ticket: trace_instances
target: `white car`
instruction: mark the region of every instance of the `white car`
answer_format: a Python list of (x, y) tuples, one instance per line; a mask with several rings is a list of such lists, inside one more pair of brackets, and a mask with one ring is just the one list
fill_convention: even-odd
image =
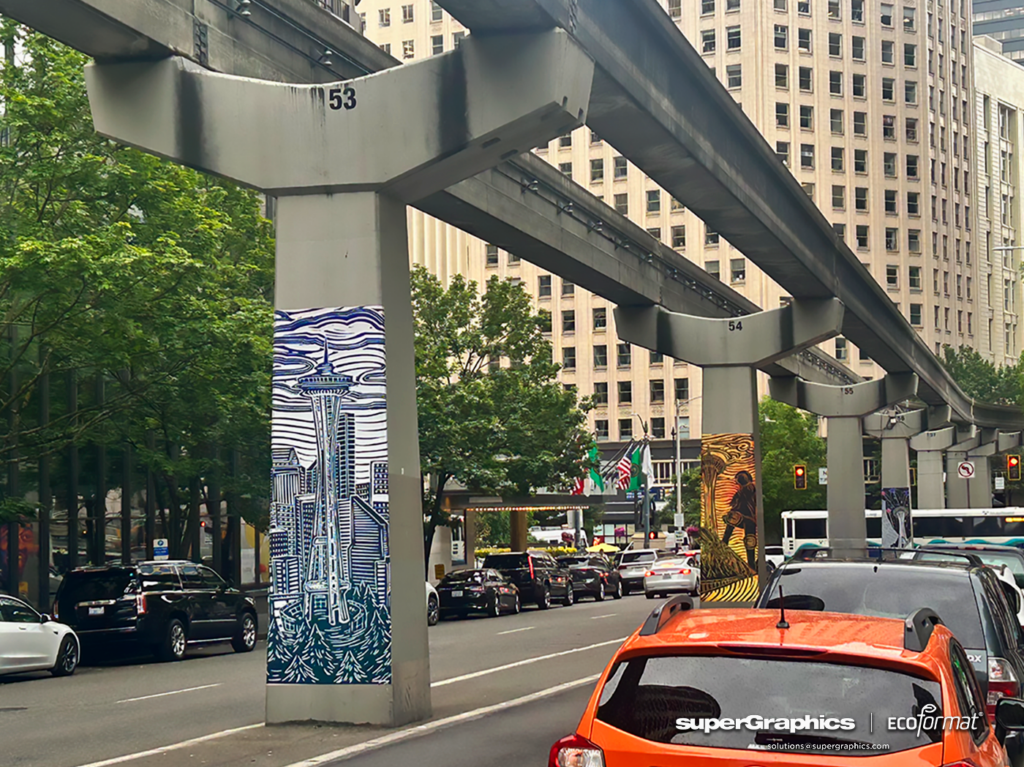
[(73, 674), (78, 665), (80, 654), (79, 641), (74, 631), (68, 626), (54, 621), (47, 615), (42, 615), (20, 599), (0, 594), (0, 675), (45, 670), (56, 676), (67, 676)]
[(782, 565), (786, 558), (783, 546), (769, 545), (765, 547), (765, 557), (769, 572)]
[(427, 617), (428, 626), (433, 626), (437, 624), (439, 620), (439, 598), (436, 589), (428, 582), (426, 582), (426, 595)]
[(691, 557), (668, 559), (659, 561), (646, 571), (643, 582), (645, 595), (649, 599), (653, 599), (660, 595), (667, 595), (671, 593), (687, 593), (695, 596), (699, 595), (700, 579), (700, 571), (699, 562), (696, 557)]

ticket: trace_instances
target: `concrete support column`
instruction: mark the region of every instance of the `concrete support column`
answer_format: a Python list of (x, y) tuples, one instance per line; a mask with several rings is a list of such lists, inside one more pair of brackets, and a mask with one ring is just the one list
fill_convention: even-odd
[(987, 508), (992, 506), (992, 479), (990, 463), (990, 459), (988, 455), (968, 453), (968, 459), (974, 464), (975, 470), (974, 477), (967, 482), (969, 507), (973, 509), (980, 508)]
[(918, 507), (922, 509), (941, 509), (946, 508), (943, 459), (944, 451), (956, 442), (956, 427), (950, 426), (945, 428), (927, 431), (910, 438), (910, 447), (916, 451), (918, 466)]
[(968, 480), (958, 477), (958, 465), (967, 460), (967, 453), (981, 445), (981, 432), (975, 425), (958, 425), (956, 429), (956, 442), (948, 448), (946, 455), (946, 492), (948, 508), (970, 508), (968, 493)]
[(527, 512), (509, 511), (510, 521), (510, 546), (513, 551), (525, 551), (527, 548), (528, 535)]
[(277, 198), (277, 227), (270, 551), (273, 579), (268, 636), (267, 723), (312, 720), (394, 726), (431, 716), (430, 680), (423, 585), (424, 562), (406, 204), (461, 181), (583, 124), (589, 100), (595, 64), (565, 32), (553, 30), (531, 34), (472, 36), (455, 51), (362, 78), (322, 85), (288, 85), (215, 74), (181, 58), (88, 66), (86, 79), (96, 130), (105, 136), (261, 190)]
[(842, 323), (842, 304), (834, 300), (795, 300), (791, 306), (733, 319), (707, 319), (672, 313), (658, 307), (618, 307), (614, 313), (620, 339), (703, 367), (702, 430), (702, 508), (700, 538), (705, 576), (701, 581), (701, 600), (746, 603), (754, 601), (766, 577), (761, 531), (764, 525), (757, 409), (757, 386), (755, 366), (778, 359), (837, 335)]
[(918, 382), (915, 374), (902, 374), (848, 386), (835, 386), (815, 384), (794, 378), (774, 378), (770, 380), (770, 394), (775, 399), (827, 418), (828, 484), (828, 529), (830, 546), (835, 549), (863, 549), (866, 544), (866, 522), (865, 518), (862, 421), (863, 416), (915, 396)]

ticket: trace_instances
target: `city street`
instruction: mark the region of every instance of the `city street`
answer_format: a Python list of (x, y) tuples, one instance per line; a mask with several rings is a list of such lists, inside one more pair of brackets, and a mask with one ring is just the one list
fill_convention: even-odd
[[(183, 763), (215, 765), (248, 764), (283, 767), (383, 736), (395, 739), (387, 730), (345, 727), (287, 726), (255, 727), (159, 755), (112, 762), (107, 761), (263, 722), (265, 645), (261, 642), (254, 654), (235, 655), (226, 644), (192, 648), (186, 662), (164, 665), (142, 658), (83, 666), (72, 678), (56, 679), (41, 673), (0, 682), (0, 739), (5, 767), (61, 767), (121, 763), (147, 767)], [(617, 601), (583, 602), (569, 608), (556, 607), (545, 613), (532, 608), (517, 616), (448, 621), (429, 629), (435, 722), (474, 711), (472, 720), (457, 720), (412, 740), (399, 740), (353, 757), (351, 749), (339, 755), (359, 765), (401, 764), (413, 758), (422, 765), (471, 765), (485, 752), (502, 764), (541, 764), (551, 743), (574, 728), (594, 682), (588, 678), (599, 673), (621, 640), (636, 628), (657, 603), (636, 596)], [(503, 708), (503, 703), (541, 693), (524, 704)]]

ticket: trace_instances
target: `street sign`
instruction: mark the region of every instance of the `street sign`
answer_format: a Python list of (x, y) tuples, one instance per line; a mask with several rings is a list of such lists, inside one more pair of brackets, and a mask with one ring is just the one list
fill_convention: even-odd
[(154, 560), (165, 560), (169, 558), (169, 544), (168, 539), (158, 538), (154, 540)]
[(975, 468), (974, 464), (968, 461), (959, 462), (957, 469), (958, 475), (961, 479), (972, 479), (975, 474)]
[(1005, 477), (998, 476), (994, 478), (994, 490), (1005, 490)]
[(827, 467), (821, 467), (818, 471), (818, 481), (819, 485), (827, 485)]
[(674, 523), (673, 523), (675, 527), (681, 529), (686, 526), (685, 519), (685, 515), (681, 513), (675, 513), (674, 516)]

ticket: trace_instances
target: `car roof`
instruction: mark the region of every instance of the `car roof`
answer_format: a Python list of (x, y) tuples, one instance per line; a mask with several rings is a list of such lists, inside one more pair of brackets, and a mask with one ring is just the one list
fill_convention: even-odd
[(933, 549), (943, 549), (958, 550), (967, 552), (974, 551), (989, 551), (1007, 553), (1013, 553), (1024, 558), (1024, 551), (1014, 546), (999, 544), (992, 544), (986, 543), (982, 544), (970, 543), (938, 543), (921, 546), (924, 550)]
[(909, 567), (914, 568), (931, 567), (962, 572), (966, 574), (977, 567), (966, 559), (962, 561), (940, 561), (913, 559), (880, 559), (857, 557), (827, 557), (819, 559), (789, 559), (776, 572), (790, 571), (795, 568), (816, 567), (830, 567), (841, 566), (863, 568), (894, 567)]
[[(922, 654), (905, 650), (905, 620), (850, 614), (811, 611), (785, 610), (785, 616), (790, 628), (779, 629), (780, 610), (743, 608), (739, 609), (700, 609), (679, 611), (655, 633), (644, 636), (637, 632), (623, 646), (620, 652), (626, 654), (648, 650), (663, 652), (667, 649), (749, 651), (771, 651), (773, 655), (787, 655), (787, 649), (797, 656), (813, 653), (882, 660), (894, 664), (910, 664), (934, 668), (934, 662), (923, 659), (940, 644), (929, 642)], [(947, 639), (953, 635), (942, 625), (936, 627), (933, 636)]]

